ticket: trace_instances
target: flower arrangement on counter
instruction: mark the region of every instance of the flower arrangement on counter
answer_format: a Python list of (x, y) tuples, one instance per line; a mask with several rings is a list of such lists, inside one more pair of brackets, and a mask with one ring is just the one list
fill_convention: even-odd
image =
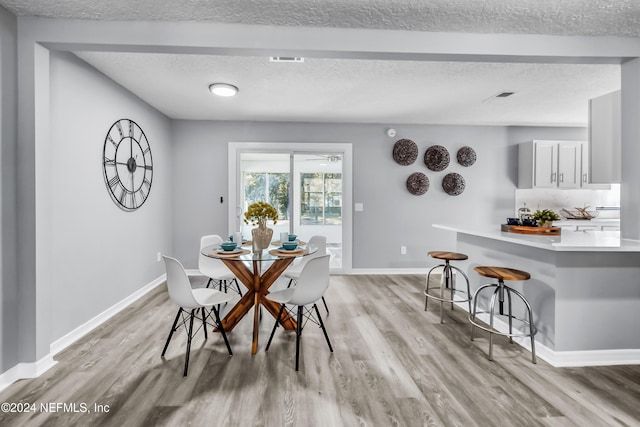
[(552, 221), (560, 220), (560, 216), (554, 211), (547, 209), (542, 210), (537, 210), (532, 214), (532, 218), (535, 219), (540, 227), (551, 227)]
[(244, 222), (247, 224), (258, 225), (262, 227), (266, 227), (266, 220), (271, 219), (276, 225), (278, 216), (277, 210), (271, 205), (265, 202), (257, 202), (249, 205), (247, 210), (244, 214)]

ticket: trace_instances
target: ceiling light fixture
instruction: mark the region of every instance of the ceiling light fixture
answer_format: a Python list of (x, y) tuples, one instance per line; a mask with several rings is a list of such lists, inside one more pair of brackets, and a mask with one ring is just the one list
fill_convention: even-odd
[(237, 87), (233, 85), (225, 83), (214, 83), (209, 86), (209, 90), (214, 94), (218, 96), (229, 97), (234, 96), (240, 91)]

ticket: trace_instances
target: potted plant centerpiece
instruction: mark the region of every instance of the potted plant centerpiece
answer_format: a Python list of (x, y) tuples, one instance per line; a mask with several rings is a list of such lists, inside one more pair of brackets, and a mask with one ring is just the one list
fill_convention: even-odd
[(548, 209), (538, 210), (534, 212), (532, 216), (537, 222), (539, 227), (549, 228), (552, 227), (552, 221), (556, 221), (560, 219), (559, 215), (553, 211)]
[(252, 230), (252, 244), (253, 252), (258, 252), (268, 247), (271, 241), (274, 229), (268, 228), (266, 224), (267, 220), (272, 220), (275, 225), (277, 222), (278, 214), (276, 208), (265, 202), (257, 202), (249, 205), (247, 210), (244, 214), (244, 222), (247, 224), (257, 225), (257, 227)]

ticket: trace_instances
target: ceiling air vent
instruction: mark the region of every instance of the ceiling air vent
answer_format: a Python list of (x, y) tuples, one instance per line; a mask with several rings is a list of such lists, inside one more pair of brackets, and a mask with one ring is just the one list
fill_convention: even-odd
[(487, 98), (482, 101), (484, 103), (491, 102), (509, 97), (515, 94), (517, 92), (513, 91), (502, 91), (498, 93)]
[(270, 58), (270, 62), (281, 62), (296, 63), (300, 63), (304, 62), (304, 58), (302, 57), (295, 57), (277, 56), (273, 56), (271, 57)]

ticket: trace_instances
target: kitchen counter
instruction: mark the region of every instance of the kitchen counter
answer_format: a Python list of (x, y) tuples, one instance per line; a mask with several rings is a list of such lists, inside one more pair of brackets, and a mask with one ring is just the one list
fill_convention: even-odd
[[(507, 284), (524, 294), (534, 310), (534, 322), (538, 330), (536, 337), (536, 351), (539, 357), (555, 366), (578, 366), (640, 363), (640, 269), (640, 241), (621, 239), (618, 231), (581, 231), (563, 230), (559, 236), (526, 235), (502, 232), (499, 224), (471, 225), (450, 225), (436, 224), (435, 228), (456, 232), (455, 248), (444, 248), (467, 254), (468, 260), (455, 263), (469, 276), (472, 292), (489, 281), (475, 272), (473, 266), (492, 265), (515, 268), (529, 272), (532, 279), (523, 282), (511, 281)], [(508, 324), (495, 323), (496, 330), (508, 330)], [(530, 344), (527, 339), (514, 340), (527, 349)], [(487, 301), (479, 300), (479, 306), (486, 307)], [(463, 304), (460, 309), (468, 310)]]
[[(619, 231), (573, 230), (567, 230), (563, 229), (560, 235), (553, 236), (535, 235), (526, 235), (501, 231), (500, 224), (462, 225), (434, 224), (432, 227), (506, 242), (554, 251), (589, 252), (635, 252), (640, 253), (640, 241), (635, 240), (621, 239)], [(578, 220), (574, 222), (586, 222)]]

